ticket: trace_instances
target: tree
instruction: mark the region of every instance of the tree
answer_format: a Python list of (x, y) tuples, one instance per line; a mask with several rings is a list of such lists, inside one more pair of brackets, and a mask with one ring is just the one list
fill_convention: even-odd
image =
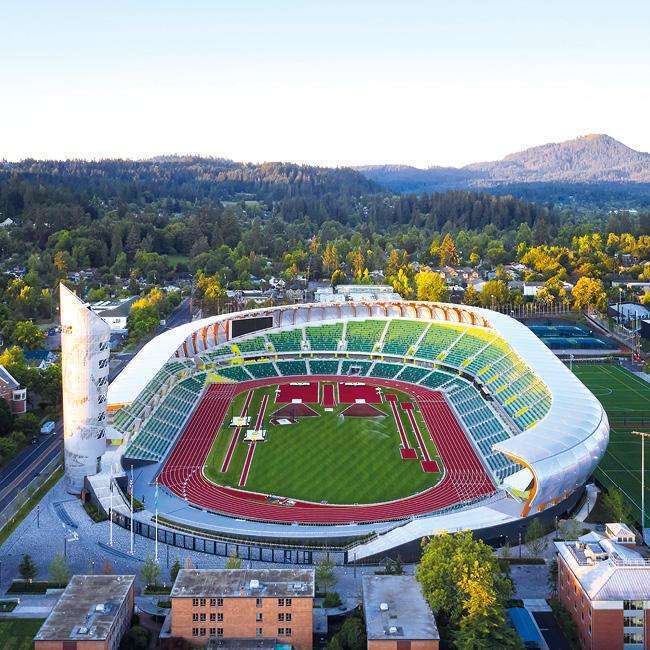
[(336, 583), (336, 577), (334, 571), (334, 565), (328, 554), (327, 556), (318, 563), (316, 567), (315, 576), (316, 583), (327, 593)]
[(429, 271), (420, 271), (415, 276), (415, 280), (417, 299), (425, 301), (445, 301), (449, 298), (444, 278), (440, 273)]
[(331, 284), (333, 288), (345, 281), (346, 277), (344, 273), (340, 269), (336, 269), (332, 274), (331, 279)]
[(501, 280), (490, 280), (485, 283), (480, 294), (480, 301), (482, 306), (488, 308), (504, 306), (510, 301), (510, 293), (505, 282)]
[(389, 280), (394, 290), (402, 296), (403, 298), (408, 299), (413, 296), (413, 289), (409, 277), (404, 269), (405, 268), (400, 268), (395, 276), (392, 276)]
[(175, 583), (176, 579), (181, 568), (181, 564), (178, 557), (176, 557), (169, 571), (171, 583)]
[(606, 305), (606, 293), (601, 280), (588, 277), (580, 277), (572, 290), (575, 309), (584, 309), (591, 307), (602, 310)]
[(558, 523), (558, 534), (565, 540), (576, 540), (583, 530), (583, 525), (574, 518), (560, 520)]
[(64, 586), (68, 584), (71, 574), (69, 567), (65, 559), (61, 553), (57, 553), (54, 557), (49, 566), (49, 573), (50, 581), (58, 585)]
[(615, 522), (626, 523), (632, 523), (633, 518), (621, 491), (612, 487), (603, 495), (603, 507), (607, 512), (610, 519)]
[(454, 240), (450, 233), (447, 233), (444, 237), (440, 246), (440, 262), (442, 266), (455, 266), (458, 264), (459, 260), (458, 254)]
[(158, 582), (161, 575), (161, 569), (158, 563), (148, 554), (141, 569), (141, 578), (146, 588), (150, 586), (154, 587), (158, 585)]
[(232, 555), (228, 557), (225, 568), (231, 570), (238, 569), (242, 569), (242, 563), (241, 559), (236, 556)]
[(323, 253), (322, 260), (324, 271), (329, 274), (333, 273), (340, 268), (340, 259), (336, 248), (332, 242), (328, 242)]
[(540, 520), (535, 518), (527, 527), (525, 535), (524, 541), (529, 553), (533, 557), (539, 557), (548, 546), (548, 539), (546, 536), (546, 532)]
[(485, 543), (474, 539), (471, 532), (467, 531), (453, 535), (445, 533), (431, 537), (424, 549), (421, 561), (416, 571), (416, 576), (448, 642), (464, 648), (518, 647), (514, 633), (505, 623), (505, 603), (512, 593), (512, 583), (502, 571), (497, 559)]
[(21, 579), (31, 582), (37, 575), (37, 568), (30, 555), (24, 554), (18, 568), (20, 576), (23, 578)]
[(351, 616), (346, 618), (338, 632), (332, 638), (327, 646), (327, 650), (365, 650), (367, 643), (365, 626), (358, 616)]
[(14, 324), (11, 339), (15, 344), (28, 349), (35, 349), (40, 348), (46, 337), (43, 331), (31, 321), (19, 321)]
[(13, 430), (14, 424), (15, 419), (8, 404), (7, 404), (5, 400), (0, 398), (0, 436), (5, 437)]
[(124, 650), (145, 650), (149, 649), (151, 633), (148, 629), (140, 625), (135, 625), (128, 630), (119, 646)]

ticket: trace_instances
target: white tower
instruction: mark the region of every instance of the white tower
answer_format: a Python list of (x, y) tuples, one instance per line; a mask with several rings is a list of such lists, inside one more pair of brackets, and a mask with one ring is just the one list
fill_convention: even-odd
[(76, 494), (82, 492), (85, 476), (96, 474), (100, 470), (101, 456), (106, 448), (105, 436), (107, 395), (108, 388), (110, 327), (68, 288), (60, 284), (60, 299), (64, 433), (65, 484), (68, 492)]

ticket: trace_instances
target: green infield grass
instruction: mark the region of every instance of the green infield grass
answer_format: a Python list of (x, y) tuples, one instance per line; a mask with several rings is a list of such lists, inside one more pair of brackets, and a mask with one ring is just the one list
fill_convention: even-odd
[[(257, 444), (245, 489), (284, 497), (337, 504), (372, 503), (393, 500), (419, 492), (435, 485), (442, 477), (442, 462), (429, 435), (420, 412), (416, 409), (415, 416), (431, 458), (437, 459), (441, 472), (428, 474), (422, 471), (419, 460), (402, 460), (400, 456), (400, 438), (389, 403), (373, 405), (384, 413), (385, 417), (363, 418), (344, 417), (340, 414), (350, 405), (337, 404), (333, 412), (327, 412), (318, 404), (308, 405), (319, 415), (300, 418), (291, 425), (271, 425), (269, 421), (274, 411), (283, 406), (274, 402), (276, 386), (272, 385), (254, 390), (248, 413), (254, 425), (264, 394), (269, 397), (263, 425), (267, 430), (267, 440)], [(238, 487), (248, 448), (241, 433), (228, 471), (223, 474), (220, 470), (232, 436), (232, 429), (228, 426), (231, 415), (240, 415), (246, 397), (245, 392), (236, 397), (223, 425), (216, 437), (204, 468), (205, 475), (217, 484)], [(411, 448), (418, 449), (417, 442), (406, 413), (398, 409)], [(407, 395), (391, 389), (385, 391), (398, 394), (400, 401), (414, 401)]]
[[(606, 487), (613, 485), (621, 491), (626, 498), (634, 517), (640, 522), (641, 484), (641, 441), (639, 437), (632, 434), (633, 430), (650, 432), (650, 385), (623, 367), (606, 364), (573, 364), (573, 371), (601, 402), (607, 413), (611, 427), (609, 444), (605, 454), (595, 473), (595, 477)], [(648, 497), (648, 482), (650, 478), (650, 460), (648, 456), (650, 449), (646, 449), (646, 497)], [(650, 448), (650, 439), (645, 445)], [(649, 519), (646, 513), (646, 526)]]

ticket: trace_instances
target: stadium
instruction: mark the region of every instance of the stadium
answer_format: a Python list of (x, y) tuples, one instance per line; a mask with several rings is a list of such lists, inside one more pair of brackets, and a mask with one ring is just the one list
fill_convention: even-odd
[[(108, 388), (109, 456), (133, 482), (133, 494), (145, 507), (132, 515), (136, 532), (177, 546), (278, 562), (277, 549), (283, 548), (281, 561), (311, 562), (317, 549), (339, 552), (336, 561), (359, 561), (399, 554), (403, 558), (416, 557), (421, 538), (446, 530), (471, 529), (490, 542), (519, 534), (529, 517), (556, 518), (572, 508), (608, 445), (609, 425), (602, 405), (529, 329), (509, 316), (477, 307), (397, 300), (388, 302), (317, 303), (259, 309), (210, 317), (169, 330), (146, 344)], [(131, 515), (117, 508), (116, 521), (128, 527)]]

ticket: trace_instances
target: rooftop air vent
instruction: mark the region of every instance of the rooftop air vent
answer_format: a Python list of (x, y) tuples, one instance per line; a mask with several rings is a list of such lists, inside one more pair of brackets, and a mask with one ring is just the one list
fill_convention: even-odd
[(389, 634), (393, 635), (397, 634), (398, 630), (399, 629), (395, 626), (390, 626), (388, 632), (389, 630)]
[(250, 589), (259, 589), (260, 585), (259, 580), (257, 579), (251, 579), (250, 582)]
[(381, 602), (379, 607), (380, 609), (380, 611), (387, 611), (389, 610), (389, 606), (388, 603), (385, 602)]

